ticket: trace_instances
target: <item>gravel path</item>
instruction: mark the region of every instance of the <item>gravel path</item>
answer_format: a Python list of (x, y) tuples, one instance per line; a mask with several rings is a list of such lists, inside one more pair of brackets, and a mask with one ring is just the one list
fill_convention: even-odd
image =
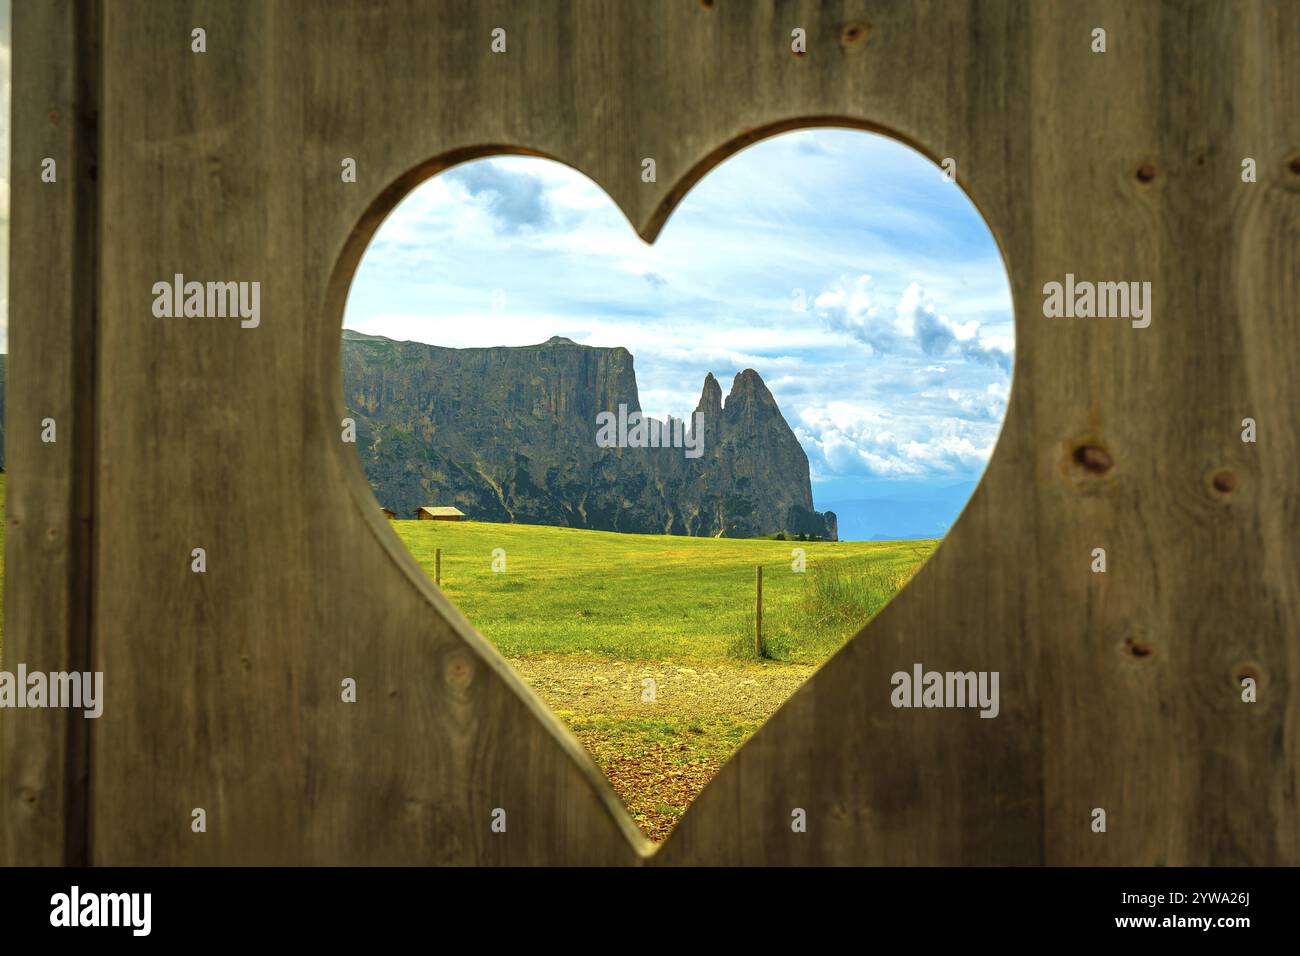
[[(808, 678), (815, 666), (762, 662), (624, 662), (580, 655), (509, 658), (510, 662), (542, 700), (564, 720), (591, 753), (645, 833), (655, 841), (664, 839), (688, 806), (736, 748)], [(646, 679), (653, 680), (654, 700), (643, 700)]]
[[(582, 656), (510, 658), (509, 662), (551, 709), (586, 714), (691, 717), (723, 716), (762, 722), (806, 680), (815, 666), (775, 663), (716, 663), (687, 666), (672, 662), (622, 662)], [(644, 679), (654, 680), (654, 702), (643, 702)]]

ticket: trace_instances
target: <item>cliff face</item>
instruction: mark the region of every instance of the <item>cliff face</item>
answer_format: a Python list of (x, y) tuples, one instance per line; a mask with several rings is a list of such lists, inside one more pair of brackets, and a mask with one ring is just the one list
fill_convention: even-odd
[(761, 378), (750, 369), (738, 375), (724, 406), (721, 388), (711, 374), (706, 378), (697, 411), (703, 437), (698, 457), (689, 457), (683, 447), (601, 447), (597, 440), (601, 412), (617, 417), (622, 405), (633, 426), (640, 408), (632, 356), (624, 348), (593, 348), (556, 337), (538, 346), (456, 350), (344, 332), (342, 358), (345, 401), (357, 425), (357, 448), (377, 499), (406, 519), (421, 505), (455, 505), (475, 520), (545, 524), (627, 532), (745, 537), (780, 532), (835, 536), (835, 515), (813, 512), (807, 458)]

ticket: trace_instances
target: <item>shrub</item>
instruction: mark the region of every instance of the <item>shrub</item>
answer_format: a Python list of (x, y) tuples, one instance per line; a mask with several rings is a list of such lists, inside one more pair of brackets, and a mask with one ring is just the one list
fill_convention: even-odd
[[(798, 660), (819, 659), (835, 651), (867, 623), (909, 580), (916, 568), (905, 571), (883, 569), (872, 559), (818, 561), (805, 572), (802, 596), (791, 605), (764, 607), (763, 660)], [(743, 627), (728, 645), (728, 656), (744, 660), (760, 660), (754, 637), (755, 618), (752, 610), (745, 615)]]

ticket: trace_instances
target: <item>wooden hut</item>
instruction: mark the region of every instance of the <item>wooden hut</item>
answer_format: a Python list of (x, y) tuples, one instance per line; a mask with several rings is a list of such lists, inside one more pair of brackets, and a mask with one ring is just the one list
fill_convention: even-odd
[(449, 506), (445, 507), (436, 507), (424, 506), (416, 510), (416, 519), (422, 520), (459, 521), (464, 519), (466, 515), (457, 508)]

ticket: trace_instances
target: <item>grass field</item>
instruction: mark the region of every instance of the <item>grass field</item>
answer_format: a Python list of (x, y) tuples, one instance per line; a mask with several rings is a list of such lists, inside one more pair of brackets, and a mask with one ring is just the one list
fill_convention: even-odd
[[(442, 549), (442, 589), (506, 657), (541, 654), (592, 654), (623, 660), (719, 661), (729, 658), (754, 658), (755, 565), (764, 565), (764, 628), (769, 658), (794, 663), (820, 663), (896, 592), (938, 542), (807, 542), (624, 534), (530, 525), (469, 522), (394, 521), (394, 529), (420, 564), (432, 576), (436, 548)], [(792, 550), (806, 551), (806, 573), (792, 571)], [(504, 551), (505, 573), (492, 571), (494, 550)]]
[[(809, 542), (618, 534), (541, 526), (468, 522), (396, 521), (393, 528), (428, 574), (434, 575), (435, 550), (441, 548), (442, 589), (588, 748), (646, 834), (656, 841), (665, 837), (687, 806), (735, 749), (831, 655), (895, 594), (939, 542)], [(755, 566), (764, 565), (763, 649), (760, 655), (755, 638)], [(805, 570), (795, 572), (796, 548), (804, 551)], [(654, 701), (643, 699), (647, 679), (653, 681)]]

